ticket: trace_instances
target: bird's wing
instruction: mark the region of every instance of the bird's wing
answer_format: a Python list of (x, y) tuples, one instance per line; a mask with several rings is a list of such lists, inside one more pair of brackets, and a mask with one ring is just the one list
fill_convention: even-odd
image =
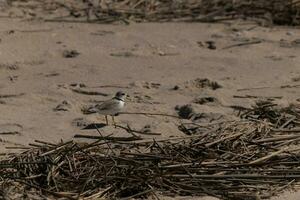
[(115, 109), (118, 105), (119, 102), (113, 100), (109, 100), (107, 101), (106, 101), (100, 104), (95, 105), (95, 109), (98, 111), (111, 110)]

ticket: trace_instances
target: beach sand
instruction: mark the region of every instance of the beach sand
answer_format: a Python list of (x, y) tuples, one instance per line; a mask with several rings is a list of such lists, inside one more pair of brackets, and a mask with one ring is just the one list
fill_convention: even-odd
[[(184, 23), (151, 23), (123, 25), (110, 25), (79, 23), (63, 23), (31, 21), (23, 21), (16, 19), (0, 18), (0, 108), (1, 112), (0, 125), (0, 152), (16, 151), (5, 147), (27, 145), (35, 140), (54, 142), (71, 140), (75, 134), (98, 134), (93, 130), (82, 130), (83, 127), (91, 123), (105, 123), (104, 117), (96, 114), (85, 115), (81, 110), (112, 97), (116, 91), (123, 90), (131, 95), (123, 112), (143, 112), (176, 115), (175, 107), (190, 104), (199, 113), (206, 113), (203, 122), (208, 122), (217, 118), (236, 118), (236, 113), (230, 106), (235, 105), (250, 107), (256, 100), (270, 98), (280, 105), (287, 105), (291, 103), (300, 103), (300, 54), (299, 29), (288, 27), (275, 27), (269, 28), (257, 26), (253, 23), (242, 21), (216, 24)], [(147, 128), (154, 132), (160, 132), (162, 138), (184, 135), (178, 128), (180, 119), (166, 116), (151, 116), (132, 114), (122, 114), (115, 118), (120, 125), (128, 124), (135, 129)], [(125, 131), (110, 126), (103, 128), (105, 134), (129, 136)], [(273, 200), (300, 199), (300, 193), (287, 193)], [(206, 85), (199, 85), (203, 80), (217, 83), (222, 88), (214, 89)]]

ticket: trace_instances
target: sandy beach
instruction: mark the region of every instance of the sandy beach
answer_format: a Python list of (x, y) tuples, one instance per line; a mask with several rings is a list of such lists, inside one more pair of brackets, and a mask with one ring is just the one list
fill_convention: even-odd
[[(258, 99), (272, 99), (279, 105), (300, 104), (300, 30), (292, 27), (276, 26), (270, 28), (258, 26), (250, 22), (239, 20), (232, 22), (210, 24), (200, 23), (153, 23), (122, 25), (107, 25), (80, 23), (64, 23), (29, 21), (1, 18), (0, 23), (0, 107), (2, 115), (0, 119), (0, 152), (16, 151), (6, 148), (12, 146), (26, 146), (36, 140), (52, 142), (66, 141), (72, 139), (75, 134), (98, 134), (93, 130), (81, 130), (88, 124), (98, 122), (105, 123), (104, 117), (96, 114), (83, 114), (85, 109), (110, 98), (119, 90), (127, 92), (130, 96), (123, 112), (163, 113), (178, 116), (174, 107), (191, 104), (197, 113), (204, 113), (203, 123), (219, 119), (233, 119), (237, 117), (231, 105), (249, 107)], [(139, 130), (146, 128), (162, 134), (156, 138), (185, 135), (177, 128), (182, 119), (165, 116), (152, 116), (133, 114), (120, 114), (116, 119), (118, 124), (123, 125), (129, 124), (133, 128)], [(108, 126), (103, 128), (104, 133), (108, 135), (112, 133), (117, 136), (129, 136), (124, 130)], [(300, 198), (300, 192), (292, 194), (288, 192), (281, 197), (274, 198), (274, 200), (295, 200)], [(221, 87), (216, 89), (206, 85), (199, 87), (202, 81), (217, 83)], [(151, 138), (154, 136), (142, 136)]]

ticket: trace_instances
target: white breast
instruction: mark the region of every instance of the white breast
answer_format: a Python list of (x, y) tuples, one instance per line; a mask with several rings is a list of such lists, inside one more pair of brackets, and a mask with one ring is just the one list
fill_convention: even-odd
[(125, 102), (123, 101), (119, 101), (119, 105), (118, 106), (120, 110), (124, 108), (124, 106)]
[(112, 110), (111, 109), (110, 115), (114, 115), (120, 112), (124, 107), (124, 102), (122, 101), (118, 101), (118, 103), (116, 107)]

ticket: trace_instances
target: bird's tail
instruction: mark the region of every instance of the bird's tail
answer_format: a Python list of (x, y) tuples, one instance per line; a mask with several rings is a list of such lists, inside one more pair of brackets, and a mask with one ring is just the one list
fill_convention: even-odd
[(92, 114), (97, 112), (97, 110), (95, 106), (90, 106), (86, 108), (83, 108), (82, 110), (83, 114)]

